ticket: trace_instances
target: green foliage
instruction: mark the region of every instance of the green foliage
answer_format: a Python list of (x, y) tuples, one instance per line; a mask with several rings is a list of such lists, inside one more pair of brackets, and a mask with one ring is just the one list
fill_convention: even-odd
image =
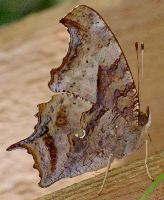
[(163, 173), (161, 174), (157, 177), (157, 178), (148, 188), (145, 192), (141, 199), (139, 200), (148, 200), (151, 195), (153, 192), (162, 181), (164, 181), (164, 173)]
[(9, 23), (16, 20), (21, 18), (26, 15), (33, 12), (37, 12), (55, 5), (63, 0), (0, 0), (0, 25), (7, 23)]

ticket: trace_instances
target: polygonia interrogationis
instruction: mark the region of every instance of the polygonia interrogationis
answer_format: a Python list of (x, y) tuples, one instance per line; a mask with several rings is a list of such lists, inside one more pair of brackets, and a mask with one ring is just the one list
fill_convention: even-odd
[(75, 8), (60, 21), (67, 27), (70, 34), (70, 39), (69, 50), (60, 67), (56, 68), (51, 71), (51, 78), (49, 85), (52, 91), (57, 92), (49, 102), (39, 105), (38, 121), (33, 134), (29, 137), (17, 143), (10, 146), (7, 150), (12, 150), (18, 148), (25, 148), (33, 157), (35, 162), (34, 167), (38, 169), (40, 173), (41, 180), (39, 184), (42, 187), (46, 187), (59, 180), (65, 177), (72, 177), (89, 171), (93, 171), (101, 168), (107, 165), (108, 158), (111, 153), (112, 157), (110, 163), (115, 158), (121, 158), (138, 148), (146, 136), (147, 129), (150, 123), (149, 109), (144, 113), (140, 111), (139, 104), (139, 98), (134, 81), (124, 55), (115, 37), (108, 26), (96, 11), (86, 6), (81, 5)]

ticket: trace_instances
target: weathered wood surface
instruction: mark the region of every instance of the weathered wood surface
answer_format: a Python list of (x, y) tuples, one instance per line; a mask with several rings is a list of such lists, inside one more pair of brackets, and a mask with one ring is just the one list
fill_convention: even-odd
[[(151, 184), (151, 180), (149, 180), (147, 176), (145, 171), (144, 160), (139, 160), (128, 165), (115, 169), (114, 169), (109, 172), (105, 187), (102, 195), (98, 196), (97, 197), (97, 193), (101, 186), (104, 175), (104, 173), (89, 179), (60, 190), (50, 194), (37, 199), (35, 200), (97, 200), (139, 200), (142, 196), (144, 192)], [(152, 156), (148, 159), (149, 168), (151, 173), (155, 178), (163, 172), (164, 172), (164, 151), (160, 153)], [(150, 200), (164, 200), (164, 180), (152, 194)]]

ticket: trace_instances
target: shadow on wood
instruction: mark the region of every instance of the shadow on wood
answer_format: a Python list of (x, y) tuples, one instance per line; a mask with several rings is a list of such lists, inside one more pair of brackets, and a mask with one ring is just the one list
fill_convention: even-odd
[[(37, 199), (35, 200), (140, 200), (146, 189), (150, 186), (152, 182), (148, 179), (145, 168), (144, 164), (144, 160), (139, 160), (128, 165), (109, 171), (108, 178), (107, 178), (105, 187), (101, 195), (97, 196), (99, 190), (102, 183), (104, 177), (104, 173), (89, 179), (73, 185), (55, 192)], [(156, 154), (148, 158), (148, 164), (151, 174), (155, 178), (163, 172), (164, 172), (164, 150), (162, 153)], [(153, 193), (149, 199), (150, 200), (164, 200), (164, 180), (157, 188)]]

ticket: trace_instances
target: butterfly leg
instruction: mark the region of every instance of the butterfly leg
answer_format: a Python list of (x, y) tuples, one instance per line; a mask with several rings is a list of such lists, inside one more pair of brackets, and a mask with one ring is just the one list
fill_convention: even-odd
[(148, 167), (148, 163), (147, 165), (148, 161), (148, 138), (146, 138), (145, 143), (145, 166), (147, 174), (150, 180), (154, 181), (154, 179), (150, 174), (149, 168)]
[(111, 164), (111, 161), (113, 157), (113, 154), (110, 154), (109, 156), (107, 165), (104, 178), (100, 189), (98, 193), (98, 197), (102, 192), (104, 187), (108, 174), (109, 169)]

